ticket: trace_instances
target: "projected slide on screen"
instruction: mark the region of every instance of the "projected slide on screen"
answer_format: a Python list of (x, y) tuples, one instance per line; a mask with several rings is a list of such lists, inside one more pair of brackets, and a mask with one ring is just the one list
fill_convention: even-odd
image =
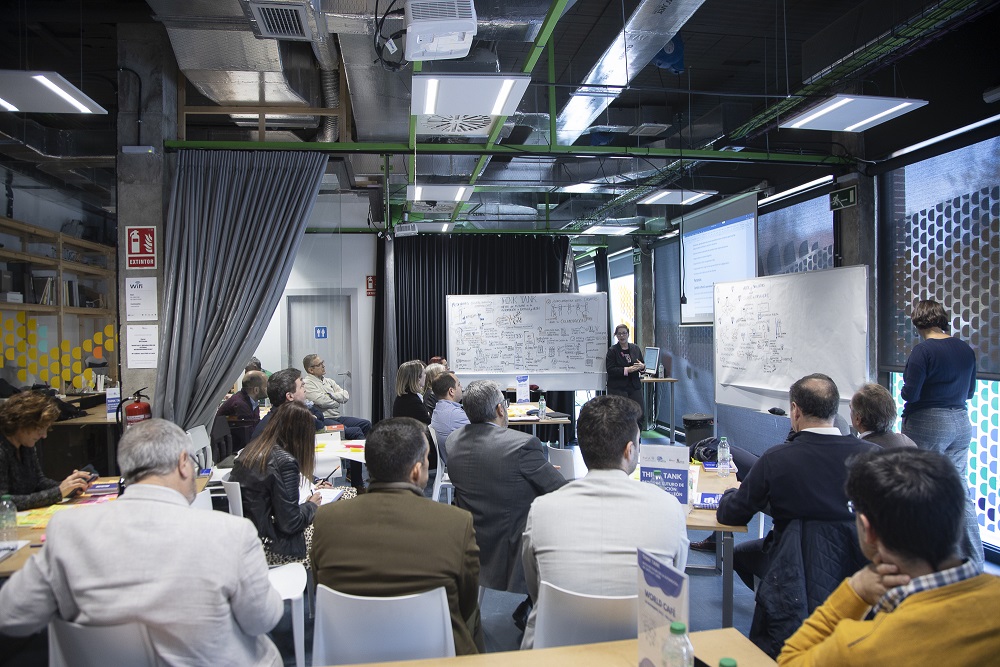
[(685, 325), (709, 325), (713, 324), (714, 300), (713, 288), (716, 283), (750, 279), (757, 276), (756, 225), (756, 200), (744, 198), (725, 207), (720, 207), (701, 215), (689, 222), (685, 220), (683, 238), (684, 294), (687, 298), (687, 303), (681, 305), (681, 323)]

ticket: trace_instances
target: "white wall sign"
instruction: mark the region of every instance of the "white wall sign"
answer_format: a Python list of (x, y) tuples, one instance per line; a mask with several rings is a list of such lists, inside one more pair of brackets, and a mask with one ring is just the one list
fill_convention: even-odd
[(154, 321), (158, 319), (157, 277), (143, 277), (139, 278), (126, 278), (126, 320), (130, 322), (135, 321)]
[(127, 364), (130, 369), (145, 368), (157, 368), (158, 356), (158, 325), (126, 325), (127, 353)]

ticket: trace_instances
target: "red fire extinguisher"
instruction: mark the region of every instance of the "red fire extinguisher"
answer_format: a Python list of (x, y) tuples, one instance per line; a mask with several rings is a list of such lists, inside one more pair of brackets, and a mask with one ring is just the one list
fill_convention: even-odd
[(152, 418), (152, 411), (151, 404), (142, 400), (143, 398), (148, 399), (151, 397), (142, 393), (146, 388), (142, 388), (134, 393), (131, 398), (132, 402), (128, 404), (120, 403), (118, 407), (117, 421), (120, 426), (122, 422), (121, 414), (124, 410), (125, 416), (125, 428), (129, 427), (139, 422)]

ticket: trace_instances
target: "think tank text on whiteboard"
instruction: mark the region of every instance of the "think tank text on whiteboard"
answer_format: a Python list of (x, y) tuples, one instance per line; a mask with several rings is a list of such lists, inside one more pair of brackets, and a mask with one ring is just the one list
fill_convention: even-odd
[(787, 408), (787, 392), (793, 382), (812, 373), (825, 373), (837, 383), (843, 405), (868, 377), (868, 322), (867, 267), (859, 266), (758, 278), (715, 285), (715, 352), (716, 402), (761, 410), (777, 406)]
[(447, 296), (448, 348), (449, 365), (466, 384), (475, 379), (494, 379), (503, 386), (514, 386), (516, 375), (528, 373), (532, 382), (547, 390), (603, 389), (605, 385), (604, 358), (609, 344), (606, 294), (555, 294), (481, 295)]

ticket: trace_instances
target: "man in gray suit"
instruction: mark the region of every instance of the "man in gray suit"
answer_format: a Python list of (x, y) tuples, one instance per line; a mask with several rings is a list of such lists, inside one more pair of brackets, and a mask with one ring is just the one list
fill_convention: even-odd
[(0, 591), (0, 631), (14, 636), (39, 632), (54, 616), (83, 625), (105, 626), (138, 622), (147, 627), (159, 663), (170, 665), (283, 665), (278, 649), (265, 635), (281, 618), (284, 606), (279, 594), (269, 583), (265, 558), (254, 527), (249, 521), (220, 512), (192, 509), (198, 468), (190, 451), (192, 443), (182, 429), (160, 418), (132, 425), (119, 443), (118, 462), (128, 486), (123, 496), (113, 502), (56, 513), (47, 525), (47, 542)]
[[(470, 383), (465, 392), (463, 405), (471, 423), (454, 431), (447, 440), (449, 476), (454, 486), (457, 506), (472, 512), (480, 554), (480, 585), (493, 589), (521, 593), (527, 592), (521, 557), (521, 540), (531, 503), (536, 497), (560, 488), (567, 482), (548, 461), (540, 441), (532, 435), (508, 428), (507, 402), (496, 382), (481, 380)], [(515, 622), (525, 617), (531, 601), (525, 601), (515, 614)]]
[[(529, 596), (536, 599), (542, 581), (582, 594), (621, 596), (637, 594), (637, 549), (641, 548), (672, 560), (676, 568), (683, 572), (687, 558), (686, 510), (675, 497), (655, 486), (630, 479), (639, 461), (638, 404), (624, 397), (609, 395), (592, 399), (581, 410), (577, 430), (580, 448), (589, 472), (584, 478), (573, 481), (558, 491), (535, 499), (528, 514), (522, 548), (524, 569)], [(529, 650), (533, 646), (536, 606), (529, 616), (521, 648)]]
[(890, 431), (897, 417), (897, 406), (888, 389), (877, 383), (866, 383), (852, 396), (850, 407), (852, 424), (858, 433), (858, 437), (873, 443), (883, 448), (908, 447), (917, 447), (911, 438), (901, 433), (897, 433)]

